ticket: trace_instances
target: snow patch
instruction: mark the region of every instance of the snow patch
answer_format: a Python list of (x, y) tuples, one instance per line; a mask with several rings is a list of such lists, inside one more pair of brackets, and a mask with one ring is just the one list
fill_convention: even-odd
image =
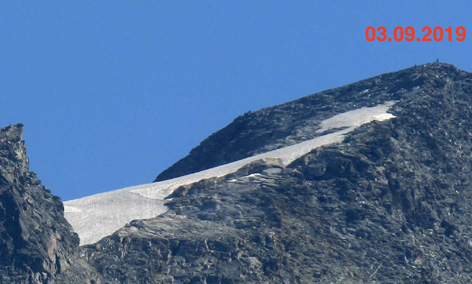
[(381, 121), (395, 117), (391, 114), (387, 113), (388, 109), (395, 103), (393, 101), (389, 101), (384, 104), (374, 107), (364, 107), (343, 113), (334, 116), (321, 122), (321, 128), (315, 132), (321, 133), (331, 129), (346, 127), (357, 127), (363, 124), (376, 120)]
[(220, 177), (234, 172), (246, 165), (255, 161), (268, 158), (278, 159), (285, 166), (314, 149), (321, 146), (342, 142), (345, 135), (361, 125), (376, 120), (380, 121), (394, 118), (392, 114), (386, 113), (394, 102), (389, 102), (375, 107), (365, 107), (339, 114), (320, 123), (321, 128), (316, 133), (321, 133), (333, 129), (341, 129), (332, 133), (321, 135), (312, 139), (293, 145), (261, 154), (199, 172), (176, 178), (159, 182), (135, 186), (90, 196), (65, 202), (65, 216), (75, 231), (79, 235), (82, 245), (94, 243), (111, 234), (133, 220), (153, 218), (165, 212), (167, 208), (164, 204), (164, 198), (180, 186), (192, 184), (201, 180), (216, 177)]

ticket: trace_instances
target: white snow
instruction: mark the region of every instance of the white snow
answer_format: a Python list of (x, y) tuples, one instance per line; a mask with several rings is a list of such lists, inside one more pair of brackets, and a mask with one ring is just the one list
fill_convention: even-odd
[(317, 133), (322, 133), (331, 129), (341, 129), (332, 133), (321, 135), (312, 139), (297, 144), (250, 157), (196, 173), (164, 181), (130, 187), (73, 200), (65, 201), (65, 216), (81, 239), (81, 245), (94, 243), (102, 238), (111, 234), (133, 220), (150, 218), (160, 215), (167, 210), (163, 199), (180, 186), (187, 185), (212, 177), (220, 177), (236, 171), (242, 167), (254, 161), (267, 158), (279, 159), (283, 165), (287, 165), (315, 148), (322, 146), (340, 142), (344, 139), (344, 135), (361, 125), (375, 120), (380, 121), (395, 117), (387, 112), (394, 102), (386, 102), (385, 104), (374, 107), (366, 107), (339, 114), (321, 122)]
[(365, 107), (342, 113), (325, 120), (321, 122), (321, 129), (317, 130), (317, 133), (320, 133), (330, 129), (346, 127), (357, 127), (363, 124), (376, 120), (380, 121), (388, 119), (393, 118), (392, 114), (387, 113), (388, 109), (392, 106), (394, 102), (389, 101), (384, 104), (374, 107)]

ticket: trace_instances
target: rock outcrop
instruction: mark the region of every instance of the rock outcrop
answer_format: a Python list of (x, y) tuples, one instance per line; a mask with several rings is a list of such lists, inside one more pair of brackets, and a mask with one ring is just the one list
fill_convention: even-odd
[(29, 161), (26, 155), (25, 144), (22, 138), (23, 125), (18, 124), (0, 129), (0, 283), (53, 283), (56, 275), (65, 271), (71, 264), (71, 259), (77, 249), (79, 241), (77, 236), (63, 216), (63, 206), (60, 198), (52, 195), (49, 190), (44, 187), (34, 173), (29, 171)]

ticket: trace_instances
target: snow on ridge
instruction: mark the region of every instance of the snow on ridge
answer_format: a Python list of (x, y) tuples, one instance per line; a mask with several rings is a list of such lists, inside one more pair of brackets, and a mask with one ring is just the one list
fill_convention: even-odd
[(363, 124), (376, 120), (381, 121), (395, 117), (391, 114), (387, 113), (387, 112), (394, 103), (393, 101), (388, 101), (384, 104), (373, 107), (364, 107), (336, 115), (332, 117), (321, 122), (321, 128), (315, 132), (321, 133), (330, 129), (345, 127), (357, 127)]
[[(390, 102), (374, 107), (365, 107), (339, 114), (321, 122), (320, 129), (316, 132), (322, 134), (310, 140), (243, 159), (199, 172), (168, 180), (125, 188), (64, 202), (65, 210), (65, 216), (81, 240), (81, 245), (94, 243), (102, 238), (111, 234), (133, 220), (152, 218), (165, 212), (167, 208), (164, 204), (164, 198), (180, 186), (194, 183), (204, 179), (224, 176), (234, 172), (246, 165), (257, 160), (269, 158), (279, 159), (285, 166), (317, 147), (342, 142), (344, 135), (361, 125), (375, 120), (380, 121), (395, 117), (387, 112), (394, 102)], [(323, 135), (326, 130), (342, 128), (335, 132)]]
[(344, 134), (345, 134), (353, 130), (355, 128), (349, 127), (349, 128), (329, 134), (325, 135), (290, 146), (271, 151), (226, 164), (192, 174), (168, 180), (139, 186), (130, 188), (130, 192), (135, 193), (150, 199), (163, 199), (180, 186), (190, 184), (205, 179), (215, 177), (221, 177), (234, 172), (246, 165), (258, 160), (270, 158), (275, 158), (280, 160), (285, 167), (299, 157), (320, 146), (341, 142), (344, 138)]

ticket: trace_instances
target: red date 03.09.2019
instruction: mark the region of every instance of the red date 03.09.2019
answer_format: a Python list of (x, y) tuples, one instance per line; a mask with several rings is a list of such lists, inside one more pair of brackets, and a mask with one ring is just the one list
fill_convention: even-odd
[(368, 26), (365, 33), (367, 41), (393, 41), (401, 41), (405, 40), (410, 42), (413, 41), (441, 41), (443, 40), (452, 41), (453, 39), (459, 41), (464, 41), (466, 37), (466, 31), (464, 27), (460, 26), (453, 30), (451, 26), (445, 29), (441, 27), (436, 27), (432, 28), (427, 26), (423, 27), (421, 31), (421, 34), (417, 34), (414, 28), (410, 26), (404, 28), (399, 26), (394, 28), (392, 37), (387, 37), (387, 29), (382, 26), (376, 28)]

